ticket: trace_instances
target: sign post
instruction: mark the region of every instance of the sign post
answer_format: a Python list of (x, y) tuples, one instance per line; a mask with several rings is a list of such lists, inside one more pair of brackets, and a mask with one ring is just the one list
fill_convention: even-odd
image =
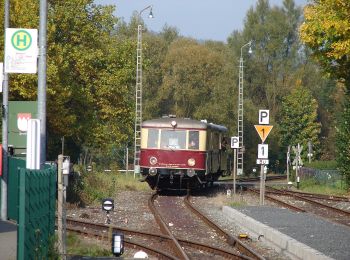
[(236, 195), (236, 183), (237, 165), (237, 149), (239, 149), (239, 137), (231, 137), (231, 147), (234, 151), (234, 156), (233, 173), (233, 194)]
[(290, 144), (288, 147), (287, 155), (287, 159), (286, 163), (287, 165), (286, 164), (287, 168), (287, 182), (289, 185), (289, 172), (290, 158)]
[(261, 165), (260, 170), (260, 205), (264, 205), (265, 187), (265, 183), (267, 168), (265, 165), (269, 164), (268, 155), (268, 144), (264, 144), (264, 142), (271, 131), (273, 127), (272, 125), (269, 125), (269, 110), (259, 110), (259, 125), (255, 125), (255, 128), (261, 139), (262, 143), (263, 144), (258, 144), (258, 158), (256, 163)]

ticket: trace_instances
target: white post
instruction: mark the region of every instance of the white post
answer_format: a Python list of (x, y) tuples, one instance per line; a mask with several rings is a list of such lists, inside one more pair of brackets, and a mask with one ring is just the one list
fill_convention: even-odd
[(28, 127), (27, 134), (26, 155), (26, 168), (29, 169), (40, 169), (40, 160), (41, 152), (40, 154), (41, 149), (40, 142), (41, 144), (40, 131), (40, 120), (38, 119), (30, 119), (27, 121)]
[(62, 166), (63, 168), (63, 155), (59, 155), (58, 158), (58, 194), (57, 215), (58, 239), (58, 251), (62, 258), (64, 257), (64, 243), (63, 224), (63, 202), (64, 198), (63, 185)]
[(237, 149), (234, 149), (234, 158), (233, 173), (233, 194), (236, 195), (236, 182), (237, 166)]
[(263, 202), (263, 186), (264, 170), (264, 166), (265, 165), (261, 164), (260, 171), (260, 205), (264, 205)]

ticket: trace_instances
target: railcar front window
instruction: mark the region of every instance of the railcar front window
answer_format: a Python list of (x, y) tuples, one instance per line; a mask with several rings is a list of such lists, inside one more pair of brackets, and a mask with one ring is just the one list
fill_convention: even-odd
[(189, 149), (194, 150), (198, 150), (199, 148), (199, 131), (189, 131), (188, 148)]
[(170, 149), (185, 149), (186, 147), (186, 131), (176, 130), (162, 130), (161, 133), (161, 148)]
[(158, 144), (159, 130), (157, 129), (150, 129), (149, 128), (148, 133), (147, 148), (158, 148)]

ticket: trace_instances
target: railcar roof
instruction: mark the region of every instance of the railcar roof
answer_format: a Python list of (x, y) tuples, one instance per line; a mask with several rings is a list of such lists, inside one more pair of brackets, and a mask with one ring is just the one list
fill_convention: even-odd
[(193, 129), (213, 129), (222, 132), (227, 132), (227, 128), (225, 126), (217, 125), (212, 123), (208, 123), (201, 121), (185, 118), (177, 118), (168, 117), (164, 118), (161, 118), (144, 121), (142, 124), (142, 127), (149, 128), (171, 128), (171, 122), (175, 120), (177, 124), (176, 128), (179, 129), (184, 129), (188, 128)]

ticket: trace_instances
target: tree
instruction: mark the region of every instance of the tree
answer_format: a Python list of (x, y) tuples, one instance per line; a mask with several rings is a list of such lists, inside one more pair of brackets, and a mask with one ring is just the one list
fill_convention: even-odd
[[(304, 56), (303, 49), (299, 41), (297, 31), (298, 27), (302, 20), (301, 12), (301, 8), (295, 5), (293, 0), (284, 0), (282, 7), (274, 6), (270, 6), (268, 0), (259, 0), (255, 6), (250, 9), (247, 13), (244, 24), (244, 28), (242, 32), (234, 31), (228, 39), (228, 43), (236, 58), (236, 67), (238, 67), (241, 48), (244, 44), (251, 40), (253, 53), (248, 56), (247, 49), (243, 49), (244, 68), (244, 140), (246, 151), (245, 160), (245, 170), (255, 166), (256, 152), (256, 145), (259, 141), (255, 129), (251, 126), (257, 123), (258, 109), (270, 109), (270, 122), (275, 125), (270, 137), (270, 143), (273, 148), (270, 153), (270, 157), (271, 161), (275, 161), (283, 151), (278, 147), (279, 134), (277, 130), (279, 121), (276, 118), (280, 111), (283, 97), (289, 94), (296, 84), (297, 79), (302, 77), (303, 73), (301, 67), (308, 67), (308, 64), (304, 64)], [(238, 86), (238, 79), (235, 85)]]
[(236, 41), (236, 44), (232, 46), (235, 52), (239, 55), (241, 46), (250, 40), (253, 42), (253, 52), (250, 58), (245, 55), (246, 65), (245, 73), (247, 84), (247, 93), (256, 105), (260, 106), (269, 107), (272, 119), (278, 113), (282, 98), (285, 94), (290, 92), (296, 81), (295, 76), (301, 63), (300, 54), (301, 45), (300, 45), (297, 33), (298, 26), (301, 22), (301, 9), (295, 5), (293, 0), (285, 0), (282, 7), (273, 6), (271, 8), (268, 0), (259, 0), (255, 7), (250, 9), (247, 14), (243, 32), (232, 35), (232, 41)]
[[(289, 145), (296, 145), (299, 143), (305, 147), (307, 147), (308, 140), (312, 142), (315, 157), (317, 158), (320, 153), (320, 146), (319, 137), (321, 125), (317, 120), (317, 111), (318, 105), (316, 100), (312, 96), (310, 91), (300, 85), (293, 89), (291, 93), (283, 99), (281, 112), (279, 120), (280, 122), (279, 130), (281, 135), (281, 146), (286, 147)], [(303, 153), (305, 159), (306, 150), (304, 148)]]
[[(345, 88), (341, 98), (338, 96), (336, 104), (343, 104), (343, 110), (337, 122), (336, 133), (336, 146), (338, 167), (345, 176), (348, 184), (350, 184), (350, 158), (349, 153), (350, 149), (349, 136), (349, 131), (350, 83), (350, 2), (346, 0), (339, 0), (335, 1), (329, 0), (320, 0), (311, 2), (304, 10), (305, 21), (300, 28), (300, 35), (303, 42), (312, 49), (314, 56), (328, 74), (328, 75), (335, 79), (340, 83), (344, 84)], [(338, 102), (344, 99), (344, 103)]]
[(162, 115), (160, 111), (162, 109), (158, 106), (158, 102), (156, 100), (157, 94), (162, 83), (163, 79), (163, 74), (162, 65), (164, 61), (168, 51), (170, 44), (178, 37), (176, 29), (168, 27), (165, 27), (162, 32), (158, 35), (150, 33), (145, 33), (143, 39), (143, 53), (144, 57), (143, 62), (143, 79), (143, 119), (147, 119), (159, 117)]
[[(188, 117), (201, 118), (210, 115), (204, 111), (208, 111), (208, 105), (215, 103), (213, 96), (219, 93), (220, 86), (218, 80), (222, 74), (222, 69), (224, 66), (224, 58), (218, 53), (209, 49), (209, 48), (190, 39), (180, 39), (172, 43), (162, 66), (163, 76), (162, 85), (159, 90), (158, 95), (159, 104), (162, 109), (161, 113), (168, 114), (175, 114), (180, 117)], [(213, 120), (214, 114), (210, 113), (211, 118), (206, 119)]]
[(348, 185), (350, 185), (350, 129), (349, 125), (350, 119), (350, 97), (346, 96), (344, 103), (344, 106), (341, 118), (336, 128), (337, 142), (337, 156), (336, 158), (338, 165), (339, 170), (341, 171)]
[[(113, 14), (114, 6), (95, 6), (92, 0), (74, 0), (70, 1), (50, 1), (48, 12), (47, 74), (47, 107), (48, 151), (50, 159), (55, 159), (59, 150), (61, 137), (66, 136), (66, 152), (70, 154), (73, 159), (78, 157), (84, 146), (95, 153), (105, 154), (110, 152), (113, 147), (125, 142), (132, 131), (133, 115), (133, 103), (130, 97), (134, 92), (134, 60), (134, 42), (128, 40), (122, 41), (113, 36), (114, 27), (118, 20)], [(31, 17), (32, 11), (38, 11), (38, 1), (33, 1), (11, 1), (11, 13), (17, 14), (11, 16), (11, 26), (21, 28), (38, 28), (38, 16)], [(11, 75), (10, 82), (10, 98), (17, 100), (35, 100), (37, 95), (37, 75)]]
[(313, 50), (313, 54), (327, 72), (335, 78), (343, 80), (346, 86), (348, 92), (350, 92), (350, 9), (350, 1), (346, 0), (315, 0), (305, 7), (304, 12), (305, 21), (300, 28), (300, 36), (302, 41)]

